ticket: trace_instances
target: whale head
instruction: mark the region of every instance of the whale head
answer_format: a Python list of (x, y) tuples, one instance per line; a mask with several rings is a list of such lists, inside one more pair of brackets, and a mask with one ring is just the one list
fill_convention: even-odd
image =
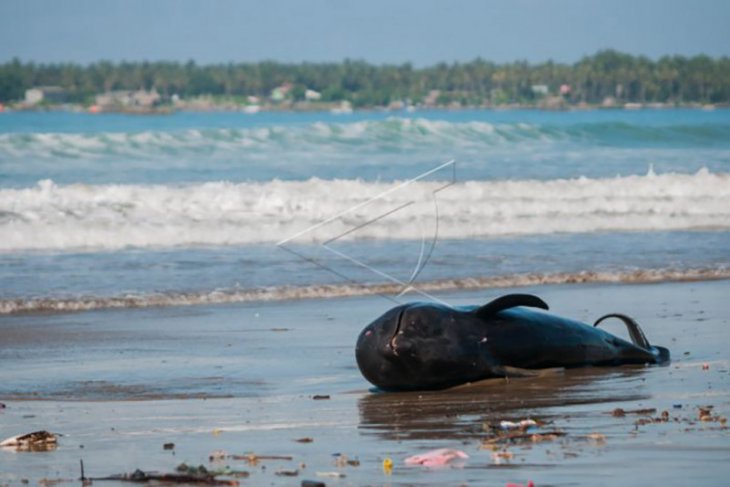
[(383, 390), (413, 390), (440, 389), (488, 376), (489, 366), (494, 363), (487, 346), (483, 324), (473, 313), (434, 303), (413, 303), (395, 307), (372, 322), (359, 334), (356, 347), (356, 359), (361, 372), (368, 381)]

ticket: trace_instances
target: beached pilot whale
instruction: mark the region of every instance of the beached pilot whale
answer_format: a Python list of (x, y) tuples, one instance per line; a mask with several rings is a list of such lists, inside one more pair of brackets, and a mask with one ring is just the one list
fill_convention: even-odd
[[(367, 326), (359, 336), (356, 347), (356, 359), (361, 372), (367, 380), (382, 390), (391, 391), (416, 390), (437, 390), (489, 378), (509, 376), (515, 368), (526, 369), (656, 363), (669, 362), (670, 354), (666, 348), (651, 346), (638, 324), (633, 319), (621, 314), (610, 314), (599, 318), (593, 326), (540, 311), (529, 310), (525, 307), (548, 309), (548, 305), (539, 297), (523, 294), (511, 294), (496, 299), (482, 306), (453, 308), (434, 303), (412, 303), (395, 307)], [(608, 318), (621, 319), (627, 327), (633, 344), (596, 327)]]

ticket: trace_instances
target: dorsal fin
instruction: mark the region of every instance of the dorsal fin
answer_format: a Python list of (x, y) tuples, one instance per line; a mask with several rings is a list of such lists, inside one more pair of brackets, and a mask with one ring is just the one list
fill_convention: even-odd
[(651, 350), (652, 348), (643, 332), (637, 322), (631, 318), (625, 315), (617, 313), (613, 313), (602, 316), (594, 323), (594, 327), (597, 327), (604, 319), (615, 318), (620, 319), (627, 327), (630, 336), (633, 343), (638, 346), (647, 350)]
[(481, 318), (486, 318), (492, 316), (498, 312), (507, 309), (518, 306), (525, 306), (539, 308), (547, 310), (550, 308), (548, 306), (543, 300), (536, 296), (527, 294), (509, 294), (495, 299), (475, 310), (474, 313)]

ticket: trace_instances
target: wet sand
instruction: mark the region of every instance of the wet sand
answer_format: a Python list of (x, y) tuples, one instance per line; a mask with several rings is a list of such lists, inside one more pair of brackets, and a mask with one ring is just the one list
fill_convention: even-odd
[[(0, 317), (0, 403), (0, 438), (42, 429), (61, 434), (56, 450), (45, 452), (0, 451), (0, 485), (44, 484), (44, 479), (77, 482), (81, 458), (91, 478), (143, 469), (172, 472), (179, 463), (247, 471), (250, 476), (238, 478), (241, 485), (299, 485), (303, 479), (320, 480), (328, 485), (495, 485), (532, 480), (538, 485), (726, 485), (730, 469), (730, 432), (722, 420), (730, 414), (730, 307), (730, 280), (640, 285), (568, 285), (521, 288), (544, 297), (555, 313), (589, 321), (607, 312), (623, 312), (637, 318), (652, 343), (669, 347), (673, 360), (670, 366), (575, 369), (533, 378), (494, 381), (456, 391), (424, 393), (374, 394), (359, 373), (354, 360), (354, 342), (360, 330), (391, 304), (377, 297), (182, 308), (169, 308)], [(403, 465), (407, 456), (442, 447), (461, 449), (471, 457), (460, 467), (430, 468)], [(533, 418), (543, 424), (509, 440), (492, 430), (500, 421)], [(439, 294), (452, 304), (475, 304), (515, 289)], [(232, 458), (211, 462), (209, 456), (219, 449), (230, 455), (258, 454), (292, 457), (251, 462)], [(336, 454), (359, 461), (359, 465), (338, 464)], [(382, 470), (385, 458), (393, 459), (392, 473)], [(322, 472), (344, 474), (339, 478), (317, 476)], [(618, 322), (608, 328), (625, 336)], [(700, 408), (712, 406), (702, 422)], [(119, 485), (123, 483), (96, 481), (96, 485)], [(618, 407), (628, 412), (622, 416), (612, 414)], [(174, 443), (174, 450), (163, 450), (164, 443)]]

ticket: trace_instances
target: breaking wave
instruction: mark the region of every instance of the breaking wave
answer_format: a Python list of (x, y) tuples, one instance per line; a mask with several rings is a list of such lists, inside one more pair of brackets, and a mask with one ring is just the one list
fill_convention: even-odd
[[(371, 295), (393, 296), (401, 294), (402, 288), (399, 284), (375, 283), (371, 284), (336, 284), (301, 286), (283, 286), (253, 289), (226, 289), (207, 292), (176, 292), (141, 295), (127, 294), (108, 297), (85, 296), (58, 298), (54, 297), (36, 298), (0, 299), (0, 315), (45, 312), (74, 312), (100, 309), (161, 307), (270, 301), (335, 298)], [(460, 290), (519, 287), (552, 284), (593, 283), (647, 283), (730, 279), (730, 268), (717, 267), (694, 269), (647, 269), (628, 271), (585, 271), (574, 273), (524, 274), (486, 277), (477, 277), (433, 280), (416, 284), (417, 289), (424, 292), (444, 292)]]
[(420, 181), (409, 184), (344, 180), (273, 181), (258, 183), (216, 182), (186, 185), (58, 185), (47, 179), (28, 189), (0, 189), (0, 251), (52, 250), (63, 251), (234, 245), (277, 242), (295, 237), (298, 244), (322, 243), (343, 236), (347, 239), (421, 239), (419, 229), (425, 223), (427, 236), (454, 239), (561, 233), (588, 233), (610, 231), (730, 230), (730, 175), (711, 173), (705, 169), (693, 174), (656, 174), (598, 179), (580, 178), (573, 179), (458, 182), (436, 193), (444, 182)]

